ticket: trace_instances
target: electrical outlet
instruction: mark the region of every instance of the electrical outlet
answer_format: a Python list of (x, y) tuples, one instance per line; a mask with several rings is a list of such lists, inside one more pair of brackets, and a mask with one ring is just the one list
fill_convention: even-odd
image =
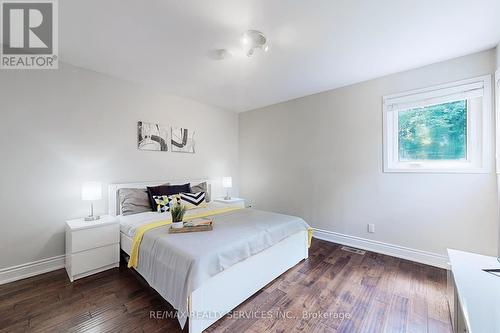
[(375, 233), (375, 224), (368, 224), (368, 232), (371, 233)]

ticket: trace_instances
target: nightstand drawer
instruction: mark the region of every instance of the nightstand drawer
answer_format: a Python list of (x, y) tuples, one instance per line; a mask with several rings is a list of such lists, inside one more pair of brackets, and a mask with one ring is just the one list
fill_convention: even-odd
[(111, 224), (113, 225), (108, 225), (97, 228), (92, 228), (79, 230), (71, 232), (71, 243), (72, 245), (70, 250), (72, 254), (73, 253), (117, 243), (119, 243), (119, 234), (120, 236), (119, 228), (119, 224)]
[(114, 244), (77, 253), (71, 255), (71, 260), (72, 274), (73, 276), (77, 275), (101, 268), (119, 262), (119, 243)]

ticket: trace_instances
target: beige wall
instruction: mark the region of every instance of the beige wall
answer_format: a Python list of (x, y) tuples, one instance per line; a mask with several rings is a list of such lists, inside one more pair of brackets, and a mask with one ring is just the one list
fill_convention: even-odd
[[(0, 196), (1, 218), (0, 247), (2, 251), (0, 258), (0, 269), (64, 254), (64, 220), (81, 216), (88, 214), (88, 205), (80, 200), (80, 184), (87, 180), (98, 180), (104, 183), (209, 177), (216, 178), (231, 174), (238, 185), (238, 117), (235, 113), (224, 111), (189, 100), (172, 96), (149, 88), (119, 80), (68, 65), (62, 63), (60, 71), (0, 71), (0, 109), (2, 129), (0, 133)], [(197, 139), (197, 154), (146, 152), (137, 150), (137, 120), (156, 122), (167, 125), (176, 124), (195, 130)], [(106, 199), (96, 205), (99, 212), (106, 212)]]
[[(240, 145), (241, 195), (251, 201), (254, 207), (298, 215), (317, 228), (445, 255), (448, 247), (496, 255), (498, 238), (498, 207), (495, 174), (402, 174), (382, 172), (382, 96), (414, 89), (494, 73), (496, 52), (492, 50), (298, 99), (257, 110), (246, 112), (240, 115)], [(367, 223), (376, 223), (376, 233), (367, 233)]]

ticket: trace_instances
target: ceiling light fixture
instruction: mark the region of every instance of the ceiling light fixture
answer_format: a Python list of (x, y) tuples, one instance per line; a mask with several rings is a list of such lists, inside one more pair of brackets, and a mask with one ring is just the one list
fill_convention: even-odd
[(246, 56), (250, 57), (253, 55), (256, 49), (260, 49), (267, 53), (269, 48), (267, 39), (263, 33), (259, 31), (255, 30), (248, 30), (243, 34), (242, 38), (242, 42), (245, 46)]

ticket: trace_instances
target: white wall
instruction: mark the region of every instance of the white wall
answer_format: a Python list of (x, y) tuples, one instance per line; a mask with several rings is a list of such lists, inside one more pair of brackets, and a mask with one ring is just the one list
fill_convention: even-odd
[[(495, 91), (497, 103), (496, 104), (496, 117), (497, 127), (499, 126), (500, 122), (498, 118), (500, 115), (500, 84), (497, 80), (495, 86), (496, 91)], [(496, 73), (499, 73), (500, 73), (500, 42), (496, 48), (496, 69), (497, 67)], [(497, 172), (497, 182), (499, 197), (500, 195), (500, 176), (498, 175), (498, 171)], [(497, 133), (497, 145), (500, 144), (498, 138), (500, 138), (500, 133)], [(500, 242), (499, 240), (498, 248), (498, 255), (500, 258)], [(500, 156), (499, 151), (500, 151), (500, 147), (497, 146), (497, 156)], [(500, 170), (498, 163), (500, 163), (500, 161), (497, 161), (497, 170), (498, 170)], [(500, 240), (500, 226), (499, 228), (499, 238)], [(496, 79), (498, 79), (498, 74), (497, 75)]]
[[(0, 109), (2, 129), (0, 133), (0, 201), (1, 215), (0, 250), (0, 269), (64, 254), (64, 220), (84, 216), (88, 213), (88, 205), (80, 200), (80, 184), (87, 180), (98, 180), (104, 183), (209, 177), (216, 178), (231, 174), (238, 184), (238, 116), (234, 113), (221, 110), (189, 100), (168, 95), (164, 93), (61, 63), (61, 70), (37, 71), (0, 71)], [(168, 125), (175, 124), (195, 130), (197, 139), (197, 154), (163, 152), (144, 152), (137, 149), (137, 120), (156, 122)], [(106, 212), (106, 203), (104, 199), (97, 207), (98, 212)]]
[(497, 68), (500, 68), (500, 42), (496, 48), (496, 60)]
[[(494, 73), (496, 52), (492, 50), (306, 97), (240, 114), (240, 157), (241, 195), (251, 201), (254, 207), (298, 215), (317, 228), (445, 255), (447, 247), (494, 255), (497, 251), (498, 233), (497, 194), (494, 167), (491, 174), (402, 174), (382, 172), (382, 96), (414, 89)], [(367, 223), (376, 223), (376, 234), (367, 233)]]

